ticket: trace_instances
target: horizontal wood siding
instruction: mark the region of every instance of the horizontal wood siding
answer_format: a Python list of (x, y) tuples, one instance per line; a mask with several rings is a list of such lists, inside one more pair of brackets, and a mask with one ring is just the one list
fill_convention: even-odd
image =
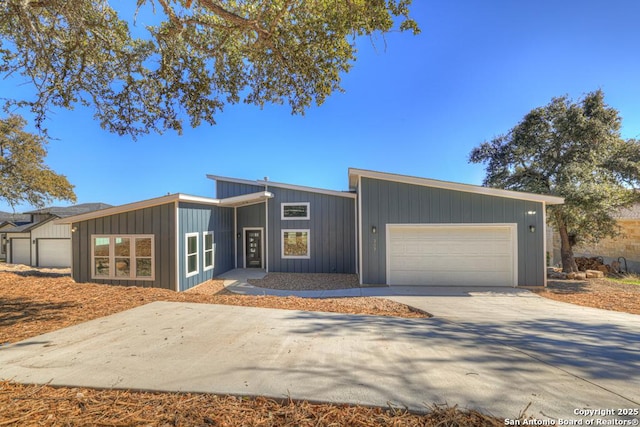
[[(268, 244), (269, 271), (276, 272), (321, 273), (355, 273), (356, 269), (355, 206), (355, 199), (311, 192), (273, 187), (269, 187), (269, 191), (273, 193), (274, 197), (268, 200)], [(282, 259), (282, 233), (283, 229), (310, 229), (310, 259)], [(310, 220), (281, 220), (281, 206), (282, 202), (309, 203)]]
[[(386, 284), (386, 247), (385, 232), (386, 224), (477, 223), (517, 223), (518, 257), (518, 285), (544, 286), (545, 262), (543, 250), (544, 240), (543, 203), (441, 189), (367, 178), (362, 178), (360, 191), (362, 207), (362, 257), (363, 264), (362, 279), (365, 284)], [(529, 225), (534, 225), (537, 230), (533, 233), (529, 232)], [(373, 225), (378, 229), (376, 235), (371, 232)], [(536, 215), (528, 215), (527, 211), (535, 211)]]
[[(180, 202), (179, 207), (179, 232), (178, 237), (179, 255), (178, 260), (179, 266), (180, 290), (183, 291), (191, 288), (229, 270), (234, 268), (233, 259), (233, 208), (229, 208)], [(186, 234), (198, 232), (198, 274), (186, 278), (186, 249), (185, 244)], [(204, 231), (214, 231), (214, 268), (204, 272), (203, 261), (204, 257), (203, 248), (203, 235)]]
[[(78, 229), (72, 235), (72, 276), (76, 282), (90, 282), (128, 286), (154, 287), (175, 290), (176, 265), (175, 234), (175, 203), (161, 205), (71, 224)], [(91, 235), (123, 235), (126, 234), (154, 234), (155, 274), (155, 280), (151, 281), (135, 280), (108, 280), (91, 278)]]
[(216, 198), (220, 199), (242, 195), (247, 194), (256, 193), (254, 192), (264, 191), (265, 187), (260, 185), (253, 185), (217, 180), (216, 183)]

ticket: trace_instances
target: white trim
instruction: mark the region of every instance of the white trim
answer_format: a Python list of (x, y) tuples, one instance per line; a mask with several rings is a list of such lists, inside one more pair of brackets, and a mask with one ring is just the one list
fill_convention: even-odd
[(272, 193), (265, 190), (265, 191), (246, 194), (220, 199), (219, 206), (232, 207), (243, 206), (260, 203), (266, 199), (273, 198), (274, 196)]
[(69, 224), (96, 218), (104, 217), (126, 212), (162, 205), (174, 202), (176, 203), (181, 201), (212, 205), (219, 205), (221, 201), (216, 199), (194, 196), (179, 193), (131, 203), (104, 209), (54, 220), (54, 224)]
[(243, 262), (243, 268), (247, 268), (246, 253), (246, 235), (247, 231), (257, 231), (255, 230), (261, 231), (261, 239), (260, 243), (261, 247), (261, 264), (260, 268), (264, 268), (265, 264), (265, 254), (264, 249), (265, 233), (263, 227), (243, 227), (242, 238)]
[(393, 224), (387, 223), (385, 226), (385, 284), (390, 285), (389, 281), (390, 261), (390, 237), (389, 239), (390, 228), (437, 228), (444, 227), (471, 228), (475, 227), (492, 228), (509, 228), (513, 248), (511, 287), (518, 287), (518, 242), (517, 223), (439, 223)]
[[(184, 239), (185, 244), (184, 248), (185, 258), (185, 277), (187, 278), (199, 274), (200, 259), (199, 258), (200, 254), (199, 247), (199, 243), (200, 237), (198, 232), (192, 232), (190, 233), (185, 233), (185, 241)], [(196, 237), (196, 252), (189, 254), (189, 247), (188, 243), (190, 237)], [(189, 267), (189, 256), (193, 256), (194, 254), (196, 258), (196, 270), (191, 272), (188, 271)]]
[(388, 173), (359, 169), (349, 168), (349, 185), (351, 189), (355, 184), (355, 178), (359, 179), (363, 177), (395, 182), (450, 190), (508, 198), (538, 202), (544, 202), (548, 204), (560, 204), (564, 203), (564, 198), (560, 197), (523, 192), (486, 187), (425, 178)]
[[(280, 202), (281, 207), (280, 209), (281, 215), (281, 220), (310, 220), (310, 202)], [(285, 206), (306, 206), (306, 217), (285, 217)]]
[(269, 186), (294, 190), (337, 196), (342, 197), (353, 198), (357, 197), (355, 193), (312, 187), (283, 183), (261, 180), (255, 180), (255, 181), (237, 178), (225, 177), (217, 175), (207, 174), (207, 178), (218, 181), (222, 181), (257, 186), (263, 186), (267, 185)]
[[(155, 281), (155, 268), (156, 264), (155, 255), (155, 235), (151, 234), (90, 234), (91, 253), (90, 264), (91, 271), (90, 278), (97, 280), (124, 280), (151, 281)], [(129, 239), (129, 259), (132, 261), (129, 267), (129, 276), (116, 276), (115, 271), (115, 258), (126, 258), (125, 256), (115, 256), (115, 239), (124, 238)], [(109, 255), (105, 257), (109, 258), (109, 276), (95, 275), (95, 239), (102, 238), (108, 239), (109, 243)], [(135, 250), (135, 239), (147, 238), (151, 240), (151, 257), (138, 257)], [(136, 275), (137, 269), (137, 264), (136, 262), (138, 258), (151, 258), (151, 277), (139, 277)]]
[[(203, 243), (202, 248), (203, 246), (202, 255), (203, 267), (203, 271), (207, 271), (211, 270), (215, 268), (215, 248), (214, 231), (205, 231), (202, 233), (203, 239)], [(206, 244), (206, 236), (211, 234), (212, 238), (212, 243), (211, 249), (207, 249)], [(212, 264), (209, 266), (206, 265), (206, 256), (207, 252), (212, 252)]]
[(180, 213), (178, 200), (174, 201), (175, 217), (174, 221), (175, 233), (175, 288), (176, 292), (180, 292), (181, 279), (180, 270), (180, 225), (179, 217)]
[[(310, 229), (281, 229), (281, 259), (310, 259), (311, 237)], [(297, 256), (285, 255), (285, 242), (284, 233), (286, 232), (307, 233), (307, 255), (301, 256)]]

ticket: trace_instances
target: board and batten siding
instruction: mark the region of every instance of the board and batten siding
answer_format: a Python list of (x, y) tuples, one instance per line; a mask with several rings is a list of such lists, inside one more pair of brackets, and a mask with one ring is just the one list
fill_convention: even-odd
[(254, 185), (232, 182), (221, 180), (216, 180), (216, 198), (221, 199), (264, 191), (265, 191), (265, 185)]
[[(268, 237), (266, 241), (268, 253), (268, 266), (270, 272), (317, 273), (356, 273), (355, 206), (354, 198), (270, 186), (269, 191), (273, 193), (274, 197), (268, 200)], [(288, 229), (310, 229), (310, 259), (288, 259), (282, 258), (282, 231)], [(282, 202), (309, 203), (310, 220), (281, 220), (281, 206)]]
[[(175, 262), (176, 257), (175, 232), (175, 203), (165, 204), (83, 221), (71, 225), (77, 229), (72, 234), (72, 275), (75, 281), (80, 283), (89, 282), (128, 286), (154, 287), (175, 290), (176, 267)], [(91, 274), (92, 235), (132, 235), (135, 234), (147, 234), (154, 235), (154, 280), (126, 280), (92, 279)]]
[[(233, 208), (229, 208), (192, 203), (180, 202), (178, 209), (178, 239), (179, 255), (178, 259), (180, 284), (179, 290), (184, 291), (193, 287), (229, 270), (234, 268), (233, 257)], [(198, 233), (198, 273), (186, 278), (186, 237), (187, 233)], [(214, 238), (214, 268), (204, 272), (203, 233), (206, 231), (212, 231)]]
[[(386, 240), (385, 232), (386, 224), (430, 224), (513, 223), (517, 224), (518, 286), (543, 286), (545, 273), (544, 244), (543, 203), (408, 184), (363, 177), (359, 191), (361, 200), (362, 236), (362, 280), (364, 284), (386, 284)], [(533, 233), (529, 232), (529, 225), (534, 225), (537, 230)], [(376, 235), (371, 232), (373, 225), (378, 229)]]

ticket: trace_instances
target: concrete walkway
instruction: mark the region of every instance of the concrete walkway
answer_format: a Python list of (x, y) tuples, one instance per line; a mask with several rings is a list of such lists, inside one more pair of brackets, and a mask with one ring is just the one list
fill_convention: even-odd
[[(479, 409), (501, 417), (514, 417), (529, 404), (528, 415), (578, 420), (577, 409), (640, 408), (640, 316), (579, 307), (550, 301), (518, 289), (410, 288), (402, 295), (389, 295), (400, 291), (394, 288), (376, 288), (370, 292), (386, 292), (385, 297), (413, 305), (436, 315), (430, 319), (410, 319), (184, 303), (157, 302), (0, 348), (0, 377), (27, 383), (49, 383), (59, 385), (252, 395), (385, 406), (391, 404), (422, 410), (434, 402)], [(625, 419), (617, 416), (590, 416), (586, 419)]]

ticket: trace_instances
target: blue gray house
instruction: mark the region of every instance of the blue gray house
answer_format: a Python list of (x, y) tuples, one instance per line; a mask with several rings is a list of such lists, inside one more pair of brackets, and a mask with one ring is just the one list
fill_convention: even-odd
[(257, 181), (208, 175), (216, 184), (216, 199), (176, 194), (115, 207), (59, 220), (72, 226), (72, 274), (75, 281), (156, 287), (184, 291), (234, 268), (255, 268), (270, 272), (325, 273), (352, 273), (358, 275), (362, 285), (505, 286), (545, 286), (546, 255), (545, 205), (563, 203), (562, 198), (358, 169), (349, 169), (349, 191), (337, 191), (261, 180)]

